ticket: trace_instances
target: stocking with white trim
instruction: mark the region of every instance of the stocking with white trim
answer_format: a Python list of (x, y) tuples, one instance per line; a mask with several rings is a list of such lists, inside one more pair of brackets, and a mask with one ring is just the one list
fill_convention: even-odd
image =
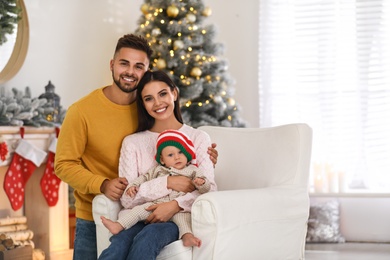
[(4, 183), (4, 190), (8, 197), (11, 204), (12, 209), (16, 211), (22, 207), (24, 202), (25, 190), (25, 186), (27, 182), (36, 168), (39, 167), (47, 155), (46, 152), (29, 143), (29, 142), (21, 138), (15, 151), (11, 162), (5, 176)]
[(47, 203), (50, 207), (54, 206), (57, 204), (59, 197), (58, 190), (59, 192), (59, 186), (61, 182), (61, 181), (57, 176), (54, 171), (54, 163), (57, 140), (58, 139), (53, 139), (49, 147), (48, 157), (45, 170), (40, 182), (41, 189)]

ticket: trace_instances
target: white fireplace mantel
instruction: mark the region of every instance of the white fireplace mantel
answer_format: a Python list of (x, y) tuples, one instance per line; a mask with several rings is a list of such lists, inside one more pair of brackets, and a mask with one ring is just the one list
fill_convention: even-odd
[[(47, 260), (64, 259), (72, 259), (72, 250), (69, 249), (69, 224), (68, 185), (62, 182), (59, 189), (59, 199), (56, 205), (52, 207), (48, 206), (40, 188), (40, 181), (43, 175), (46, 165), (46, 158), (43, 164), (36, 169), (28, 181), (25, 188), (25, 201), (24, 205), (20, 210), (14, 211), (11, 207), (8, 198), (3, 189), (0, 189), (0, 218), (18, 216), (26, 216), (28, 228), (32, 230), (34, 234), (33, 240), (35, 247), (44, 250)], [(52, 139), (56, 137), (56, 132), (54, 127), (24, 127), (24, 139), (39, 148), (47, 152)], [(15, 149), (21, 137), (20, 132), (20, 127), (0, 126), (0, 136), (6, 141), (9, 151), (8, 157), (4, 162), (0, 161), (0, 176), (1, 186), (3, 186), (4, 178)]]

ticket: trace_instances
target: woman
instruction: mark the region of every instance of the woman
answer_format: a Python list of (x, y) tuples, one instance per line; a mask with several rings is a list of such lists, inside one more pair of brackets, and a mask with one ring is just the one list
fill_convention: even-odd
[[(139, 125), (135, 134), (126, 137), (122, 144), (119, 166), (119, 176), (126, 177), (129, 182), (146, 172), (158, 163), (154, 159), (157, 136), (165, 130), (170, 129), (182, 131), (193, 140), (196, 151), (197, 164), (212, 185), (210, 191), (216, 191), (213, 170), (213, 164), (209, 157), (207, 150), (211, 145), (210, 137), (204, 132), (184, 124), (181, 115), (178, 89), (167, 74), (162, 71), (147, 71), (139, 82), (137, 92), (137, 100)], [(100, 259), (155, 259), (163, 247), (178, 239), (178, 230), (176, 225), (171, 222), (166, 222), (176, 213), (180, 211), (189, 212), (194, 201), (199, 194), (194, 188), (191, 180), (182, 176), (167, 176), (148, 181), (140, 186), (135, 198), (122, 196), (121, 203), (128, 208), (165, 196), (172, 190), (187, 192), (187, 194), (169, 202), (153, 205), (147, 209), (153, 212), (144, 223), (140, 222), (131, 228), (123, 231), (112, 237), (110, 247), (102, 252)], [(159, 234), (154, 241), (143, 239), (143, 234), (147, 232), (154, 232)]]

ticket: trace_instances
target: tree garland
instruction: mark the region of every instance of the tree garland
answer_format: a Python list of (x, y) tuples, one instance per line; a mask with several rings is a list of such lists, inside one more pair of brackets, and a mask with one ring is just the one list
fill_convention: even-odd
[(4, 44), (7, 40), (6, 34), (11, 34), (13, 33), (17, 23), (21, 19), (20, 15), (21, 9), (17, 6), (16, 1), (18, 0), (1, 0), (0, 3), (0, 45)]

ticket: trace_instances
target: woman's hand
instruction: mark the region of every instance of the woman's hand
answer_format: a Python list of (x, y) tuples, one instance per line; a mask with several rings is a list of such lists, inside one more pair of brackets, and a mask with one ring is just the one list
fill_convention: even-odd
[(190, 178), (183, 176), (169, 176), (168, 179), (167, 188), (170, 189), (180, 192), (184, 192), (186, 193), (191, 192), (195, 190), (195, 187)]
[(173, 201), (153, 205), (145, 209), (152, 212), (149, 216), (145, 221), (145, 223), (155, 223), (166, 222), (172, 218), (175, 214), (181, 210), (176, 200), (171, 200)]
[(218, 155), (218, 151), (214, 148), (216, 148), (217, 144), (213, 143), (212, 142), (211, 147), (209, 147), (207, 152), (210, 156), (210, 160), (213, 162), (214, 166), (214, 168), (217, 163)]

